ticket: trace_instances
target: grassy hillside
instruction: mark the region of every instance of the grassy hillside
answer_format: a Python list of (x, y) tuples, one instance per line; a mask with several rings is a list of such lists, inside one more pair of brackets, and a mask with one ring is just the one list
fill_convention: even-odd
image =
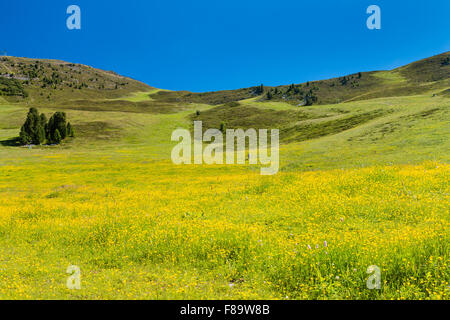
[[(0, 94), (7, 97), (8, 101), (14, 102), (31, 103), (35, 105), (53, 105), (72, 100), (83, 99), (101, 99), (122, 97), (134, 92), (145, 91), (153, 89), (145, 84), (129, 78), (121, 76), (111, 71), (106, 71), (79, 64), (69, 63), (56, 60), (34, 59), (11, 57), (0, 57)], [(1, 89), (5, 87), (16, 87), (19, 82), (21, 90), (18, 89), (6, 91)], [(23, 92), (27, 93), (25, 98)]]
[[(80, 90), (69, 86), (71, 76), (81, 76), (72, 67), (53, 65), (66, 79), (55, 88), (42, 87), (42, 74), (26, 85), (23, 74), (2, 77), (0, 103), (0, 252), (3, 261), (0, 276), (0, 299), (403, 299), (450, 299), (449, 207), (450, 115), (449, 79), (444, 59), (439, 56), (397, 70), (363, 74), (358, 88), (336, 83), (332, 88), (325, 80), (317, 92), (327, 92), (320, 105), (300, 106), (288, 99), (266, 100), (256, 88), (199, 95), (183, 92), (161, 91), (132, 81), (116, 90), (114, 83), (118, 76), (86, 67), (81, 75), (88, 85)], [(261, 176), (258, 165), (208, 165), (176, 166), (171, 163), (171, 133), (178, 128), (191, 128), (193, 120), (203, 120), (205, 128), (215, 128), (225, 121), (228, 128), (279, 128), (281, 132), (280, 173), (274, 176)], [(75, 128), (76, 137), (58, 146), (19, 147), (15, 142), (29, 106), (36, 106), (48, 116), (57, 110), (64, 110)], [(367, 267), (378, 265), (382, 273), (382, 290), (366, 289)], [(68, 265), (81, 267), (81, 290), (67, 290)], [(94, 74), (107, 83), (110, 89), (98, 89)], [(42, 61), (46, 76), (53, 70)], [(11, 70), (11, 64), (0, 64)]]
[[(53, 91), (62, 93), (58, 98), (39, 105), (40, 93), (51, 89), (39, 87), (39, 76), (27, 85), (21, 80), (0, 77), (3, 81), (17, 83), (13, 90), (31, 92), (28, 98), (17, 96), (11, 102), (11, 96), (5, 95), (0, 96), (0, 144), (13, 147), (29, 106), (36, 106), (49, 116), (56, 110), (65, 110), (79, 137), (60, 147), (69, 152), (78, 152), (80, 147), (97, 151), (125, 148), (124, 153), (134, 154), (145, 149), (160, 159), (170, 159), (170, 134), (177, 126), (190, 128), (193, 120), (202, 120), (205, 128), (218, 128), (223, 121), (227, 128), (280, 128), (282, 148), (281, 165), (283, 170), (296, 169), (349, 167), (362, 164), (412, 163), (428, 159), (448, 161), (449, 109), (448, 91), (450, 87), (447, 62), (448, 52), (392, 71), (369, 73), (389, 89), (378, 89), (362, 96), (352, 98), (346, 102), (298, 107), (289, 101), (266, 100), (254, 95), (261, 88), (241, 89), (241, 101), (215, 105), (220, 99), (229, 96), (229, 91), (200, 95), (196, 97), (208, 97), (208, 103), (196, 102), (185, 103), (181, 97), (188, 93), (157, 90), (128, 79), (129, 84), (118, 90), (81, 89), (73, 96), (65, 81), (58, 83)], [(37, 63), (33, 60), (7, 57), (3, 64), (11, 71), (11, 62), (15, 61), (15, 68), (27, 70), (23, 61), (28, 61), (28, 67), (49, 70), (44, 61)], [(49, 60), (52, 68), (61, 68), (68, 79), (80, 77), (80, 72), (68, 72), (74, 68), (72, 64)], [(102, 81), (119, 77), (110, 73), (88, 67), (78, 66), (86, 79), (91, 72), (103, 76)], [(29, 151), (7, 148), (0, 151), (6, 159), (18, 155), (27, 157)], [(404, 92), (408, 85), (421, 87), (410, 92)], [(439, 89), (429, 91), (430, 86), (439, 86)], [(173, 100), (168, 98), (176, 95), (180, 98)], [(41, 152), (55, 152), (55, 148)], [(84, 91), (88, 96), (81, 99)], [(244, 99), (248, 94), (254, 97)], [(16, 78), (24, 76), (16, 73)], [(381, 91), (380, 97), (374, 97)], [(432, 77), (435, 81), (430, 83)]]
[(193, 102), (217, 105), (235, 101), (239, 101), (262, 95), (261, 100), (283, 101), (295, 105), (305, 105), (305, 98), (309, 95), (316, 99), (313, 104), (334, 104), (343, 102), (393, 96), (403, 96), (429, 92), (438, 92), (444, 88), (450, 86), (450, 51), (442, 54), (389, 71), (362, 72), (328, 80), (312, 81), (307, 83), (286, 85), (275, 87), (265, 87), (264, 92), (259, 92), (257, 87), (243, 89), (204, 93), (172, 92), (159, 93), (151, 96), (155, 99), (165, 101)]

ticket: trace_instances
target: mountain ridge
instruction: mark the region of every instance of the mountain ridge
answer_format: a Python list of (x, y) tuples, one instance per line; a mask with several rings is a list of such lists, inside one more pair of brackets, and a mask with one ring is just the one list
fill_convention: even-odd
[[(118, 74), (113, 71), (107, 71), (82, 64), (66, 62), (61, 60), (43, 59), (34, 59), (18, 57), (5, 56), (0, 58), (0, 79), (3, 80), (0, 84), (0, 94), (8, 100), (12, 102), (19, 102), (22, 98), (38, 105), (46, 103), (57, 103), (62, 101), (80, 99), (109, 99), (118, 98), (135, 92), (152, 90), (154, 88), (140, 81), (124, 76)], [(8, 86), (13, 88), (18, 87), (14, 90), (9, 90)]]
[(274, 86), (256, 86), (245, 88), (197, 93), (185, 91), (158, 90), (147, 84), (129, 77), (120, 75), (113, 71), (107, 71), (82, 64), (50, 59), (37, 59), (7, 56), (0, 57), (0, 96), (11, 102), (25, 101), (36, 105), (59, 104), (70, 104), (70, 102), (110, 99), (116, 99), (139, 92), (149, 92), (150, 99), (161, 104), (175, 104), (198, 103), (216, 105), (256, 98), (260, 101), (272, 101), (285, 102), (295, 105), (330, 104), (384, 97), (422, 93), (433, 90), (444, 91), (450, 86), (450, 51), (420, 60), (391, 70), (360, 72), (330, 79), (318, 80), (297, 84)]
[(155, 100), (166, 101), (201, 102), (216, 105), (243, 100), (262, 95), (262, 100), (282, 101), (297, 105), (320, 104), (333, 104), (342, 102), (353, 101), (359, 96), (363, 99), (378, 97), (386, 97), (398, 95), (410, 95), (418, 92), (422, 93), (427, 91), (445, 89), (450, 86), (450, 51), (420, 60), (392, 70), (361, 72), (324, 80), (311, 81), (299, 84), (284, 85), (268, 87), (253, 87), (202, 93), (192, 93), (184, 91), (168, 92), (159, 92), (152, 95)]

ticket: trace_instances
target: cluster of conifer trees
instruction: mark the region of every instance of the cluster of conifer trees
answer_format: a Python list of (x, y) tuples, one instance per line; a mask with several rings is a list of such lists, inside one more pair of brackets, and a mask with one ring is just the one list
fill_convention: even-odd
[[(310, 87), (310, 83), (308, 81), (305, 86), (301, 84), (297, 85), (293, 84), (286, 88), (279, 88), (277, 87), (266, 90), (265, 98), (268, 100), (276, 99), (277, 100), (283, 99), (284, 100), (304, 100), (304, 106), (310, 106), (318, 102), (318, 98), (315, 92), (320, 90), (320, 88), (315, 86)], [(260, 88), (264, 88), (262, 84)]]
[(59, 144), (67, 137), (74, 137), (75, 135), (73, 127), (67, 120), (66, 114), (63, 112), (55, 112), (48, 121), (44, 113), (40, 114), (36, 108), (30, 108), (25, 122), (21, 128), (20, 135), (20, 142), (24, 145), (28, 145), (32, 144), (37, 145), (46, 144)]

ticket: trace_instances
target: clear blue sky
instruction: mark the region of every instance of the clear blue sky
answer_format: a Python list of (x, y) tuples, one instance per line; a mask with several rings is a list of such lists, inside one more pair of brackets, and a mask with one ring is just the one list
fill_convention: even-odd
[[(112, 70), (159, 88), (178, 90), (188, 90), (196, 92), (247, 87), (259, 84), (272, 85), (296, 83), (339, 76), (360, 71), (388, 69), (450, 50), (450, 0), (317, 0), (313, 1), (217, 0), (129, 0), (125, 1), (99, 0), (19, 0), (9, 1), (1, 0), (0, 5), (0, 50), (7, 50), (9, 55), (37, 58), (51, 58), (90, 65), (101, 69)], [(79, 5), (82, 11), (82, 30), (70, 32), (66, 26), (66, 8), (72, 4)], [(366, 8), (372, 4), (379, 5), (382, 11), (382, 30), (368, 30)]]

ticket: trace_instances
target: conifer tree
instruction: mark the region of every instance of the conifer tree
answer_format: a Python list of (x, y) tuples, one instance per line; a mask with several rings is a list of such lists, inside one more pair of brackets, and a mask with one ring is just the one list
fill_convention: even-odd
[(22, 145), (26, 145), (31, 144), (32, 141), (30, 136), (29, 135), (26, 131), (25, 128), (25, 126), (22, 126), (21, 129), (19, 138)]
[(27, 116), (26, 120), (21, 129), (20, 136), (21, 143), (24, 145), (34, 143), (32, 144), (39, 145), (45, 142), (45, 131), (44, 126), (41, 125), (41, 119), (38, 112), (36, 108), (30, 108)]
[(64, 140), (67, 136), (66, 114), (63, 112), (56, 112), (56, 113), (52, 115), (48, 122), (47, 131), (47, 140), (51, 143), (60, 143), (56, 141), (56, 129), (59, 132), (61, 140)]
[(56, 144), (60, 144), (62, 140), (61, 134), (60, 133), (58, 129), (56, 129), (54, 133), (54, 138), (53, 142)]

